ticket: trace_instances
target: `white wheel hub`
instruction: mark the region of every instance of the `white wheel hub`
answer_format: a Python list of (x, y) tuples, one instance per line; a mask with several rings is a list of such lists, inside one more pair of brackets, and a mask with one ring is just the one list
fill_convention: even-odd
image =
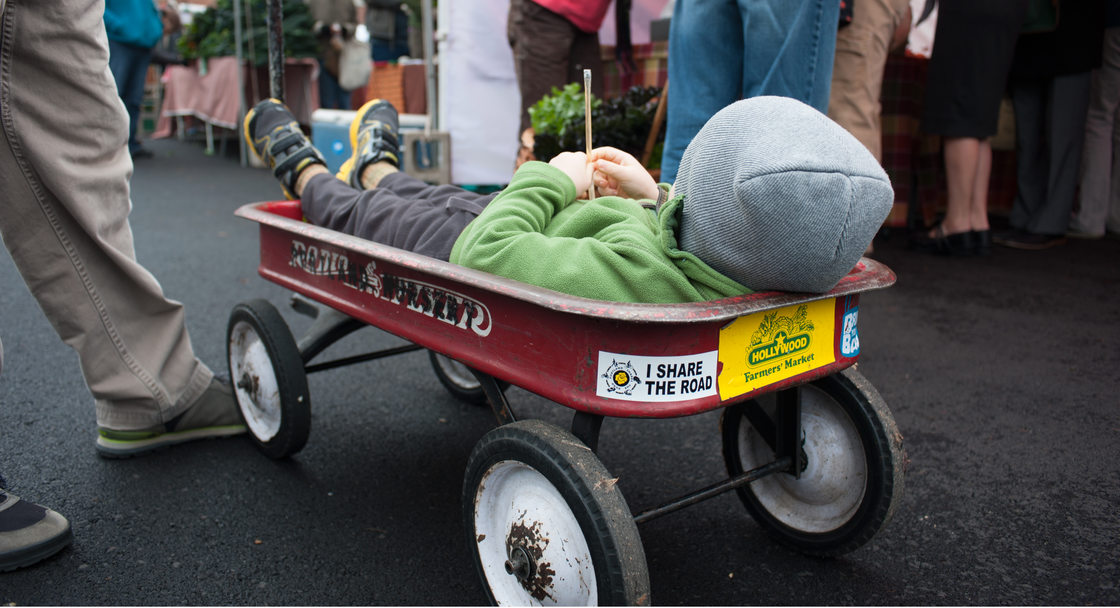
[(274, 367), (266, 347), (252, 324), (238, 320), (230, 334), (230, 366), (234, 388), (238, 404), (250, 430), (257, 439), (263, 442), (271, 440), (280, 429), (282, 414), (279, 389)]
[(580, 525), (570, 507), (552, 483), (534, 468), (518, 461), (502, 461), (493, 465), (481, 479), (475, 497), (475, 527), (477, 547), (487, 582), (498, 605), (597, 605), (597, 587), (593, 562)]
[[(866, 457), (858, 431), (846, 413), (825, 392), (811, 386), (801, 388), (801, 424), (806, 467), (798, 479), (787, 473), (772, 474), (752, 483), (750, 487), (761, 505), (774, 517), (789, 527), (808, 533), (823, 533), (835, 530), (851, 519), (862, 502), (866, 488), (868, 475)], [(773, 451), (748, 423), (740, 428), (740, 453), (746, 471), (773, 461)]]

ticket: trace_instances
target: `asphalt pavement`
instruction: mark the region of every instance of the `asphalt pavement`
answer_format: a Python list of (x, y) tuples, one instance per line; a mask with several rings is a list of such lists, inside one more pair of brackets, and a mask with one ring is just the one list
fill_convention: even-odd
[[(869, 544), (839, 559), (805, 558), (771, 541), (731, 493), (640, 527), (655, 605), (1120, 605), (1120, 239), (1078, 241), (1037, 253), (998, 248), (986, 259), (945, 259), (910, 252), (896, 230), (877, 241), (875, 257), (898, 273), (897, 285), (861, 298), (861, 372), (874, 384), (894, 413), (908, 456), (904, 495), (891, 523)], [(0, 255), (0, 329), (6, 358), (0, 384), (0, 468), (15, 494), (52, 507), (70, 518), (76, 538), (72, 546), (42, 564), (0, 576), (0, 605), (477, 605), (487, 601), (467, 552), (460, 519), (460, 495), (466, 459), (476, 441), (495, 424), (489, 411), (459, 403), (437, 382), (423, 352), (315, 374), (309, 378), (314, 416), (308, 446), (287, 461), (270, 461), (246, 438), (200, 442), (129, 461), (103, 461), (94, 453), (95, 411), (73, 353), (55, 336), (6, 255)], [(278, 187), (267, 171), (241, 167), (233, 154), (206, 155), (198, 142), (151, 141), (156, 158), (140, 160), (134, 174), (132, 223), (139, 260), (157, 276), (169, 296), (185, 303), (194, 348), (215, 370), (225, 370), (224, 342), (229, 311), (240, 301), (263, 296), (279, 306), (297, 334), (308, 322), (287, 308), (288, 292), (257, 277), (257, 227), (232, 215), (238, 205), (280, 197)], [(723, 474), (717, 411), (678, 420), (605, 422), (599, 451), (634, 511), (714, 481)], [(516, 388), (508, 393), (521, 418), (537, 417), (567, 426), (571, 411)], [(398, 340), (370, 327), (337, 346), (341, 353)]]

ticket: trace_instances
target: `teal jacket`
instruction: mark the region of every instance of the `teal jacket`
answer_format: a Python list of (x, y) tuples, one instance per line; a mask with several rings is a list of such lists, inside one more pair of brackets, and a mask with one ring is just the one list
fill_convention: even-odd
[(104, 21), (108, 38), (112, 41), (142, 48), (152, 48), (159, 42), (163, 33), (162, 21), (153, 0), (107, 0), (105, 6)]
[(631, 199), (609, 196), (587, 201), (577, 200), (574, 183), (564, 173), (548, 164), (534, 161), (521, 166), (508, 185), (460, 235), (451, 251), (450, 262), (561, 292), (598, 300), (657, 303), (704, 301), (743, 294), (750, 290), (710, 268), (696, 257), (677, 248), (678, 212), (686, 202), (680, 197), (672, 198), (656, 213)]

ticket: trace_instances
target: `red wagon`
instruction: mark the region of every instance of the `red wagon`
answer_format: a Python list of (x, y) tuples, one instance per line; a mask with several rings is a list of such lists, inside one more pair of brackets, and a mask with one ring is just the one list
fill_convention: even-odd
[[(244, 205), (236, 214), (260, 224), (261, 276), (304, 296), (294, 298), (296, 309), (317, 317), (298, 342), (274, 307), (263, 299), (238, 304), (230, 316), (228, 339), (229, 366), (241, 411), (258, 445), (271, 457), (282, 458), (304, 447), (311, 421), (307, 373), (422, 348), (428, 350), (437, 377), (456, 397), (490, 405), (501, 424), (479, 440), (468, 462), (463, 491), (464, 527), (476, 566), (492, 601), (499, 604), (648, 604), (648, 576), (637, 524), (734, 489), (751, 515), (775, 538), (811, 555), (838, 555), (865, 544), (887, 523), (902, 491), (902, 446), (892, 415), (874, 388), (852, 367), (859, 357), (858, 294), (894, 284), (894, 273), (880, 263), (865, 258), (828, 294), (761, 293), (696, 304), (633, 304), (596, 301), (558, 293), (371, 242), (301, 222), (296, 201)], [(689, 415), (725, 407), (721, 426), (727, 479), (633, 516), (609, 472), (595, 454), (604, 417), (663, 418)], [(411, 345), (332, 361), (312, 362), (330, 344), (369, 324), (410, 341)], [(533, 420), (517, 421), (503, 391), (511, 383), (574, 410), (570, 430)]]

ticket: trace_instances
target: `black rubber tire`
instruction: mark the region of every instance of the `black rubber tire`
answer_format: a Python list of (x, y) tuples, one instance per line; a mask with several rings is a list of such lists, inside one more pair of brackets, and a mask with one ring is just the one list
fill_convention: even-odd
[(647, 565), (643, 547), (632, 515), (616, 483), (597, 456), (573, 435), (550, 424), (537, 420), (524, 420), (498, 427), (486, 434), (476, 445), (468, 461), (463, 490), (463, 515), (469, 550), (490, 602), (495, 605), (521, 603), (513, 598), (495, 598), (483, 566), (479, 546), (484, 539), (478, 537), (476, 526), (476, 506), (491, 469), (511, 462), (526, 465), (542, 475), (557, 490), (572, 512), (587, 543), (594, 569), (598, 602), (602, 605), (650, 605), (650, 596)]
[[(429, 351), (429, 359), (435, 375), (442, 385), (455, 397), (461, 401), (472, 405), (483, 406), (487, 405), (487, 397), (479, 381), (473, 375), (475, 371), (468, 366), (434, 351)], [(498, 384), (502, 391), (506, 390), (510, 384), (498, 379)]]
[[(815, 381), (803, 387), (802, 391), (819, 390), (814, 396), (818, 401), (826, 400), (843, 414), (856, 430), (866, 465), (865, 483), (858, 504), (849, 517), (834, 529), (823, 531), (802, 529), (788, 523), (781, 516), (768, 510), (756, 493), (759, 483), (765, 482), (767, 477), (737, 489), (737, 493), (750, 514), (773, 538), (803, 553), (818, 556), (838, 556), (854, 550), (870, 541), (889, 521), (902, 496), (905, 459), (901, 435), (887, 406), (873, 386), (852, 367), (841, 372)], [(744, 439), (740, 432), (754, 432), (746, 415), (749, 402), (727, 407), (721, 420), (724, 458), (730, 476), (740, 475), (746, 467), (743, 460)], [(775, 476), (787, 476), (782, 482), (793, 480), (786, 472)], [(812, 438), (802, 437), (807, 443)]]
[[(250, 430), (250, 434), (263, 453), (274, 459), (281, 459), (298, 452), (306, 443), (310, 432), (311, 416), (311, 404), (303, 360), (290, 330), (275, 306), (262, 298), (237, 304), (232, 311), (227, 328), (227, 356), (231, 380), (242, 416)], [(260, 381), (251, 368), (239, 369), (240, 363), (234, 360), (237, 355), (235, 341), (249, 334), (242, 332), (252, 332), (264, 348), (276, 383), (280, 419), (279, 427), (271, 437), (258, 436), (246, 413), (249, 408), (258, 408)]]

